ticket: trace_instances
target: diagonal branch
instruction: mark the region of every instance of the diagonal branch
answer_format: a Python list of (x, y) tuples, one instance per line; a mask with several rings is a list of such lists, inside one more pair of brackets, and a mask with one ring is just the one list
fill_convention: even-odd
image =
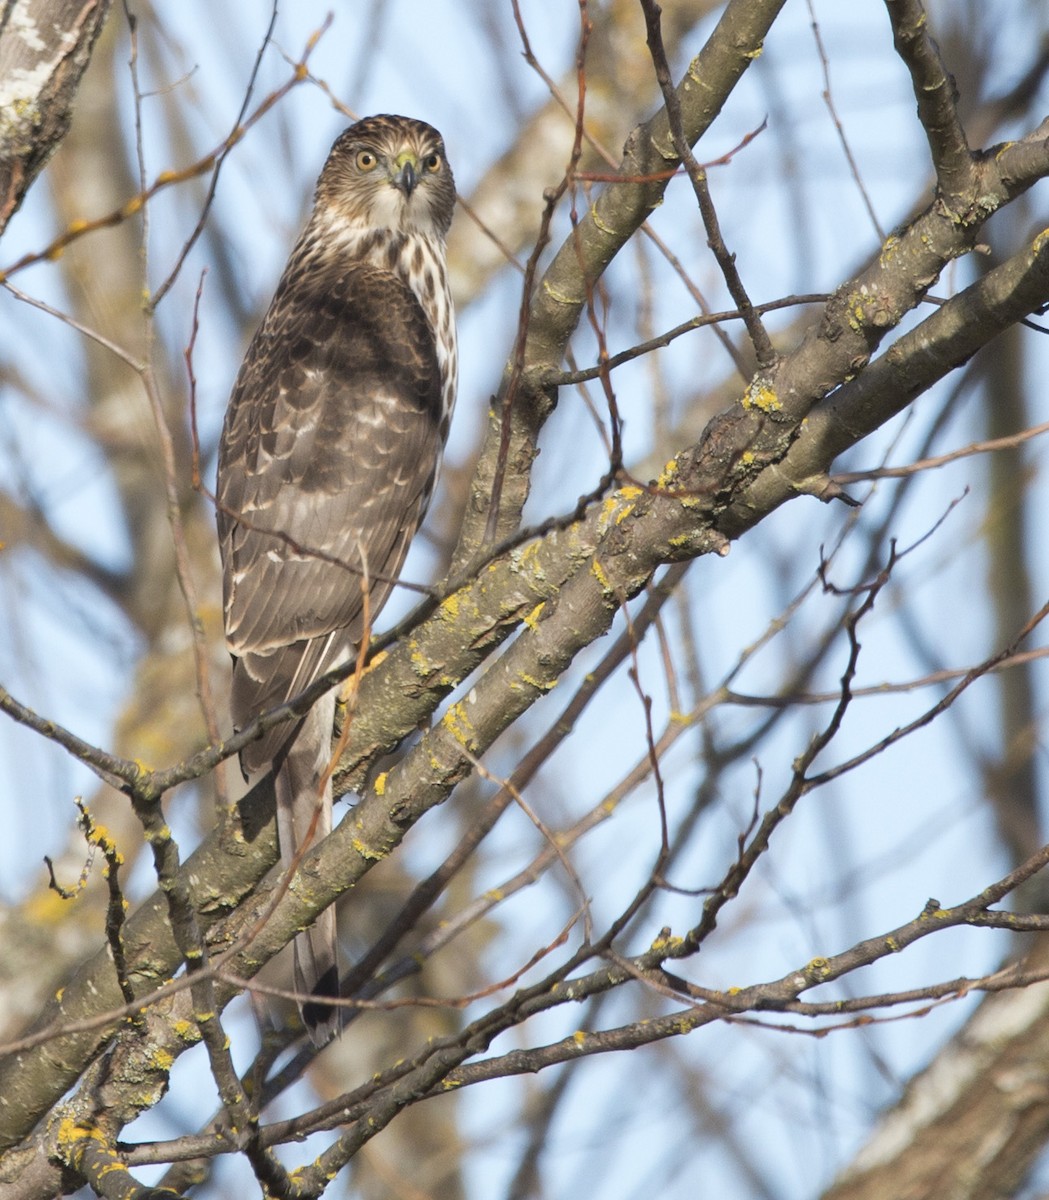
[(928, 141), (941, 197), (951, 210), (968, 208), (974, 197), (978, 179), (972, 154), (958, 113), (956, 87), (941, 59), (938, 48), (928, 32), (928, 20), (921, 0), (886, 0), (896, 50), (910, 72), (920, 122)]
[(740, 496), (727, 515), (732, 528), (747, 520), (747, 511), (762, 512), (801, 492), (825, 496), (826, 472), (835, 458), (909, 405), (938, 380), (962, 364), (1004, 330), (1049, 301), (1049, 231), (1042, 232), (1031, 244), (942, 305), (914, 329), (899, 337), (890, 350), (811, 413), (797, 439), (777, 467), (763, 474)]
[(735, 256), (726, 247), (711, 194), (706, 171), (693, 154), (683, 124), (681, 103), (673, 86), (661, 32), (661, 10), (654, 0), (641, 0), (647, 28), (647, 40), (656, 75), (664, 100), (675, 151), (688, 173), (707, 234), (708, 244), (715, 257), (731, 296), (741, 314), (753, 345), (759, 368), (766, 371), (775, 364), (776, 355), (768, 334), (747, 293), (735, 263)]

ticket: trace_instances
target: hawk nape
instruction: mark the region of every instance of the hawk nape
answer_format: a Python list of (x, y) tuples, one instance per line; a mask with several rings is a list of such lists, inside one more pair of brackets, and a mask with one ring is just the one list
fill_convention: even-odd
[[(335, 141), (316, 187), (312, 214), (288, 261), (269, 310), (249, 345), (229, 402), (219, 452), (217, 497), (227, 645), (234, 656), (232, 714), (235, 727), (303, 692), (317, 677), (351, 659), (363, 634), (365, 590), (372, 621), (389, 595), (433, 490), (456, 391), (457, 361), (455, 326), (445, 266), (445, 237), (453, 214), (455, 187), (439, 133), (423, 121), (383, 114), (358, 121)], [(332, 790), (328, 771), (336, 700), (332, 690), (297, 723), (276, 726), (240, 752), (246, 778), (274, 770), (282, 861), (287, 868), (310, 835), (315, 843), (331, 830)], [(324, 1001), (339, 995), (334, 913), (330, 907), (295, 942), (295, 979), (304, 1021), (318, 1046), (339, 1029), (339, 1009)]]

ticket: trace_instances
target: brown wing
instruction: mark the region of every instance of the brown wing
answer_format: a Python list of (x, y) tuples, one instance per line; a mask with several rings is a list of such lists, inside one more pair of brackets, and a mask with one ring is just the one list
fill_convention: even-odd
[[(259, 712), (296, 694), (347, 652), (361, 634), (362, 572), (368, 569), (372, 620), (386, 599), (428, 498), (439, 456), (440, 379), (432, 335), (417, 299), (393, 274), (355, 265), (339, 278), (314, 267), (287, 276), (248, 351), (229, 404), (219, 458), (218, 495), (227, 643), (239, 660), (234, 681), (234, 720), (239, 726)], [(265, 764), (284, 737), (271, 746), (257, 745), (245, 767)]]

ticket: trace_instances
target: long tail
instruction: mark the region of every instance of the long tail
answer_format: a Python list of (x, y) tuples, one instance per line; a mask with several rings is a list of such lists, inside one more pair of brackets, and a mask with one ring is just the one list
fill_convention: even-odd
[[(279, 758), (275, 781), (279, 840), (283, 867), (288, 869), (308, 837), (310, 846), (316, 846), (332, 829), (332, 788), (330, 779), (322, 786), (331, 755), (331, 734), (335, 710), (335, 695), (331, 694), (316, 702)], [(300, 999), (299, 1008), (311, 1039), (321, 1047), (341, 1030), (341, 1009), (325, 1001), (339, 996), (339, 984), (335, 908), (329, 907), (319, 914), (314, 924), (296, 936), (294, 947), (294, 975), (296, 992), (311, 999)]]

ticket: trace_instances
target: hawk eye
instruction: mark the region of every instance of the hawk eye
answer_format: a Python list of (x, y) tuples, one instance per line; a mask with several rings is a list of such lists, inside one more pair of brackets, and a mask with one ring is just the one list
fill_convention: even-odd
[(376, 156), (373, 152), (366, 150), (360, 150), (356, 157), (356, 164), (359, 170), (366, 172), (373, 170), (377, 164), (377, 160)]
[(424, 167), (430, 173), (435, 173), (439, 171), (442, 164), (442, 160), (440, 155), (436, 153), (432, 153), (424, 159)]

